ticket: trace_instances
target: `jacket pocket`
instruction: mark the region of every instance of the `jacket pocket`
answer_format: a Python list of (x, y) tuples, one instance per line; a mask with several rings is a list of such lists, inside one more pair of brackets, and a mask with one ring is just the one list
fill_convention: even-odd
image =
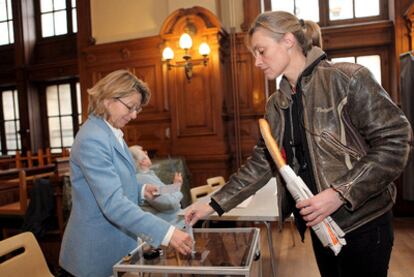
[(333, 136), (328, 132), (324, 131), (320, 135), (323, 140), (324, 140), (326, 144), (334, 150), (346, 155), (348, 155), (357, 160), (361, 159), (362, 155), (360, 153), (353, 149), (345, 145), (339, 141)]

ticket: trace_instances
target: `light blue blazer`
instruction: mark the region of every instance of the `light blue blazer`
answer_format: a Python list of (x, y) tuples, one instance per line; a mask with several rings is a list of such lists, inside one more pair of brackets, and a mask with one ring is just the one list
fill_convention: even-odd
[(72, 191), (72, 208), (61, 246), (59, 262), (64, 269), (76, 276), (106, 277), (112, 275), (112, 266), (130, 251), (137, 246), (137, 236), (155, 246), (160, 245), (171, 224), (139, 208), (138, 203), (144, 202), (140, 195), (142, 186), (137, 183), (135, 164), (126, 144), (122, 147), (110, 128), (101, 118), (91, 115), (79, 131), (72, 146), (70, 159)]

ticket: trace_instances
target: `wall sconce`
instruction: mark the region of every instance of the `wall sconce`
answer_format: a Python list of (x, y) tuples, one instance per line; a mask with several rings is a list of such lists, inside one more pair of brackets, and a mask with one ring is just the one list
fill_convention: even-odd
[(167, 62), (168, 70), (171, 70), (172, 67), (184, 67), (186, 77), (188, 81), (191, 81), (193, 71), (192, 66), (202, 64), (206, 66), (208, 62), (208, 56), (210, 53), (210, 49), (209, 45), (205, 42), (201, 43), (199, 47), (199, 52), (203, 57), (203, 61), (196, 62), (192, 61), (192, 57), (189, 53), (189, 50), (192, 46), (192, 40), (191, 36), (187, 33), (183, 33), (179, 40), (179, 45), (185, 52), (183, 57), (184, 61), (184, 64), (171, 64), (171, 61), (174, 57), (174, 52), (169, 46), (165, 47), (162, 53), (163, 59)]

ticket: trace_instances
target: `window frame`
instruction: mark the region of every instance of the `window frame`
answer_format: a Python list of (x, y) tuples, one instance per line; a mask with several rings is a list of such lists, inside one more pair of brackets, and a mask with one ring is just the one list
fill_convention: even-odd
[[(55, 81), (50, 81), (42, 82), (39, 86), (41, 109), (42, 118), (43, 134), (45, 145), (51, 149), (67, 149), (71, 147), (63, 146), (63, 142), (62, 129), (60, 131), (60, 135), (62, 146), (60, 147), (51, 147), (50, 141), (49, 124), (49, 117), (47, 113), (47, 99), (46, 88), (49, 86), (68, 84), (70, 85), (71, 105), (72, 110), (71, 119), (72, 117), (73, 133), (74, 137), (75, 137), (80, 127), (79, 117), (79, 113), (77, 105), (77, 99), (76, 84), (80, 82), (78, 78), (73, 78), (69, 79)], [(62, 118), (62, 116), (59, 111), (59, 115), (56, 117)], [(79, 100), (82, 101), (82, 99)]]
[[(375, 21), (388, 19), (388, 0), (379, 0), (380, 15), (376, 16), (364, 17), (360, 18), (356, 18), (337, 20), (329, 20), (329, 0), (319, 0), (319, 22), (317, 22), (321, 27), (334, 26), (340, 25), (355, 24)], [(271, 10), (271, 0), (263, 0), (263, 10)], [(280, 0), (278, 1), (284, 1)]]
[[(1, 149), (0, 154), (3, 155), (11, 155), (7, 152), (12, 151), (21, 150), (22, 146), (21, 135), (21, 124), (20, 107), (20, 103), (18, 103), (19, 109), (18, 119), (14, 119), (14, 121), (19, 121), (19, 130), (16, 130), (16, 136), (20, 135), (20, 148), (19, 146), (18, 139), (16, 139), (16, 145), (17, 145), (16, 149), (8, 149), (7, 147), (6, 138), (5, 125), (6, 119), (5, 121), (3, 112), (0, 112), (0, 137)], [(18, 89), (14, 86), (3, 86), (5, 87), (0, 87), (0, 107), (3, 107), (3, 92), (8, 91), (16, 91), (17, 95), (17, 99), (19, 100), (19, 94)], [(6, 120), (9, 121), (11, 120)]]
[[(9, 43), (5, 44), (1, 44), (0, 47), (14, 45), (16, 40), (15, 37), (15, 26), (14, 28), (15, 22), (14, 9), (13, 5), (13, 1), (11, 0), (10, 3), (10, 7), (7, 7), (6, 9), (6, 14), (9, 14), (9, 12), (7, 9), (7, 8), (11, 9), (11, 13), (12, 17), (11, 19), (7, 18), (6, 20), (0, 22), (7, 22), (8, 36)], [(10, 42), (10, 29), (9, 22), (12, 22), (11, 30), (13, 34), (13, 42)], [(9, 0), (5, 0), (7, 6), (7, 1)]]
[[(38, 41), (45, 40), (53, 40), (57, 38), (66, 37), (68, 37), (72, 35), (77, 33), (78, 32), (73, 32), (73, 26), (72, 9), (73, 9), (71, 0), (65, 0), (66, 4), (66, 9), (65, 7), (66, 12), (67, 26), (67, 32), (66, 34), (56, 35), (45, 37), (42, 36), (42, 19), (41, 21), (42, 15), (40, 5), (40, 1), (39, 0), (35, 1), (34, 0), (35, 18), (36, 32), (36, 36)], [(77, 10), (77, 5), (76, 8)]]

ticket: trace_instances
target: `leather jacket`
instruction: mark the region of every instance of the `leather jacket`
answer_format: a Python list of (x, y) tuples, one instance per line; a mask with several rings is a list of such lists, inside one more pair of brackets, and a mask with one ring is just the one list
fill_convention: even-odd
[[(333, 64), (324, 59), (326, 54), (319, 48), (314, 47), (307, 55), (306, 66), (296, 85), (302, 89), (303, 113), (303, 123), (316, 187), (319, 192), (331, 187), (338, 191), (347, 202), (331, 215), (345, 233), (355, 229), (390, 210), (395, 202), (396, 188), (393, 182), (400, 174), (406, 165), (411, 150), (412, 134), (410, 125), (403, 113), (393, 102), (387, 93), (375, 80), (372, 74), (363, 66), (350, 63)], [(272, 176), (277, 176), (279, 209), (281, 222), (292, 213), (295, 205), (287, 190), (267, 149), (262, 138), (260, 138), (251, 155), (243, 166), (231, 176), (223, 188), (212, 196), (211, 206), (220, 214), (230, 210), (267, 183)], [(285, 118), (283, 110), (288, 108), (291, 100), (291, 89), (286, 79), (282, 79), (279, 90), (268, 99), (265, 117), (268, 121), (273, 135), (279, 146), (283, 144), (285, 125)]]

